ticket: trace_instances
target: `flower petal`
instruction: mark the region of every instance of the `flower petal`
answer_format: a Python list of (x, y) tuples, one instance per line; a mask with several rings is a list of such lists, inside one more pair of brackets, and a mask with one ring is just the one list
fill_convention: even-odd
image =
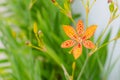
[(73, 55), (76, 60), (77, 58), (78, 60), (79, 56), (81, 56), (82, 52), (82, 46), (83, 45), (79, 44), (73, 48)]
[(91, 41), (89, 40), (85, 40), (83, 43), (83, 45), (87, 48), (91, 49), (95, 48), (95, 44)]
[(76, 43), (72, 40), (68, 40), (64, 41), (61, 45), (62, 48), (67, 48), (71, 47)]
[(93, 25), (89, 27), (88, 27), (82, 37), (83, 40), (89, 39), (92, 35), (93, 36), (94, 33), (97, 27), (97, 25)]
[(82, 20), (79, 20), (76, 27), (77, 33), (80, 35), (82, 35), (84, 31), (84, 25)]
[(67, 36), (69, 36), (71, 39), (78, 40), (78, 36), (75, 31), (73, 27), (66, 25), (64, 25), (63, 28)]

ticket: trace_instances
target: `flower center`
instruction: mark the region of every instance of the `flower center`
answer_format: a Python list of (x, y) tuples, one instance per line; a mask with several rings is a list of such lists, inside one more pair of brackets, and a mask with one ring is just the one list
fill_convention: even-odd
[(83, 40), (79, 37), (78, 39), (78, 43), (82, 43)]

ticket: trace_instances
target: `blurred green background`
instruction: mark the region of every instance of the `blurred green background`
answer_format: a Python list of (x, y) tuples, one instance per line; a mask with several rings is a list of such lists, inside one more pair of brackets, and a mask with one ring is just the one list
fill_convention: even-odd
[[(7, 58), (3, 59), (0, 59), (0, 64), (6, 63), (10, 64), (5, 66), (0, 66), (0, 80), (66, 80), (65, 77), (64, 72), (61, 66), (61, 65), (65, 65), (64, 66), (70, 75), (72, 74), (72, 63), (74, 60), (73, 56), (69, 53), (69, 49), (62, 49), (60, 46), (62, 42), (68, 39), (69, 39), (65, 34), (62, 28), (62, 25), (65, 24), (69, 25), (73, 25), (71, 21), (66, 15), (62, 14), (58, 8), (54, 6), (54, 4), (50, 1), (52, 0), (8, 0), (0, 4), (0, 7), (5, 7), (5, 11), (0, 12), (0, 39), (4, 47), (0, 49), (0, 54), (5, 54)], [(107, 80), (107, 78), (113, 66), (106, 72), (104, 72), (104, 67), (108, 53), (107, 45), (91, 56), (83, 72), (82, 76), (80, 80)], [(25, 44), (27, 42), (25, 41), (30, 41), (32, 45), (39, 47), (43, 47), (40, 45), (38, 45), (38, 41), (33, 31), (33, 26), (34, 22), (36, 22), (38, 26), (38, 30), (42, 32), (39, 35), (41, 41), (42, 39), (42, 45), (47, 47), (46, 48), (46, 52), (39, 50), (36, 49)], [(76, 61), (76, 67), (75, 71), (74, 80), (76, 80), (77, 77), (79, 72), (80, 72), (86, 58), (87, 52), (88, 51), (84, 47), (82, 56), (78, 59)], [(110, 30), (107, 35), (104, 39), (102, 43), (106, 43), (109, 39), (111, 32)], [(59, 4), (63, 7), (63, 4), (67, 1), (65, 0), (57, 0)], [(80, 18), (80, 14), (72, 14), (72, 15), (74, 19), (78, 19), (79, 16)], [(90, 40), (94, 41), (94, 37)]]

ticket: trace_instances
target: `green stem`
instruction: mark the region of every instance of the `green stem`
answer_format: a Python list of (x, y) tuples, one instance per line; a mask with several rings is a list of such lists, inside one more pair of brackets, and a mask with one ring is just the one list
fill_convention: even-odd
[(107, 42), (101, 46), (96, 50), (98, 50), (107, 45), (111, 42), (115, 40), (113, 39), (111, 40), (108, 42)]
[(41, 47), (41, 43), (37, 33), (35, 33), (36, 38), (38, 43), (38, 46)]
[(70, 80), (74, 80), (74, 76), (76, 64), (75, 60), (72, 64), (72, 79)]
[(107, 69), (107, 70), (104, 76), (107, 77), (109, 73), (108, 72), (110, 69), (110, 65), (112, 60), (113, 54), (115, 47), (116, 43), (116, 39), (115, 42), (113, 46), (112, 45), (112, 50), (108, 64)]
[(86, 11), (86, 29), (88, 26), (88, 13)]
[(98, 39), (96, 43), (97, 44), (99, 44), (101, 40), (108, 28), (110, 24), (114, 19), (115, 18), (111, 15), (113, 14), (111, 14), (108, 22), (104, 30)]
[(77, 80), (81, 80), (80, 79), (86, 66), (89, 58), (88, 54), (87, 56), (83, 66), (82, 67), (82, 68), (77, 78)]
[(91, 9), (95, 3), (97, 1), (95, 0), (94, 0), (91, 5), (90, 7), (90, 11)]
[(102, 62), (101, 62), (99, 54), (97, 52), (96, 56), (99, 67), (101, 72), (105, 69), (104, 68)]
[(70, 77), (66, 69), (63, 64), (61, 66), (64, 72), (64, 73), (66, 80), (70, 80)]
[(109, 70), (109, 66), (110, 66), (113, 55), (113, 53), (115, 49), (116, 42), (115, 40), (114, 46), (113, 44), (112, 50), (109, 61), (108, 66), (107, 70), (108, 68)]
[(81, 0), (81, 2), (84, 8), (85, 8), (85, 4), (83, 0)]
[(58, 2), (55, 2), (54, 5), (60, 9), (62, 11), (64, 11), (64, 9), (60, 6)]
[(71, 22), (72, 21), (75, 26), (76, 26), (76, 23), (72, 17), (70, 17)]
[(107, 45), (111, 42), (117, 39), (115, 38), (114, 38), (108, 42), (105, 43), (101, 46), (100, 47), (93, 50), (89, 53), (89, 57), (90, 56), (95, 52)]
[(32, 3), (32, 0), (31, 1), (29, 6), (29, 10), (30, 10), (37, 0), (34, 0)]
[(99, 44), (101, 40), (108, 28), (110, 24), (110, 20), (107, 24), (107, 25), (102, 33), (98, 39), (96, 43), (97, 44)]
[(114, 17), (111, 13), (110, 18), (106, 26), (106, 27), (98, 39), (96, 43), (97, 44), (99, 44), (101, 40), (108, 28), (111, 22), (120, 16), (120, 14), (119, 14), (116, 16)]
[(109, 73), (110, 75), (110, 73), (115, 66), (115, 65), (120, 59), (120, 54), (114, 61), (111, 65), (109, 71), (106, 72)]
[(41, 51), (45, 52), (45, 50), (36, 46), (32, 45), (31, 46), (31, 47)]

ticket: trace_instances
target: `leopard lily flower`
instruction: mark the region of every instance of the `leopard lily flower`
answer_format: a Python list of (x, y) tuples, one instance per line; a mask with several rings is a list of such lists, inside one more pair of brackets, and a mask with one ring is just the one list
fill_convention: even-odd
[(64, 25), (63, 28), (66, 34), (69, 38), (72, 38), (69, 40), (67, 40), (61, 44), (61, 47), (64, 48), (69, 48), (73, 46), (74, 46), (72, 50), (72, 53), (75, 59), (77, 59), (81, 56), (82, 52), (82, 43), (84, 46), (85, 47), (89, 49), (94, 49), (95, 48), (95, 44), (91, 41), (87, 39), (90, 39), (92, 37), (97, 27), (97, 25), (92, 25), (89, 27), (84, 31), (84, 25), (82, 20), (79, 20), (76, 26), (76, 31), (72, 26), (66, 25)]

